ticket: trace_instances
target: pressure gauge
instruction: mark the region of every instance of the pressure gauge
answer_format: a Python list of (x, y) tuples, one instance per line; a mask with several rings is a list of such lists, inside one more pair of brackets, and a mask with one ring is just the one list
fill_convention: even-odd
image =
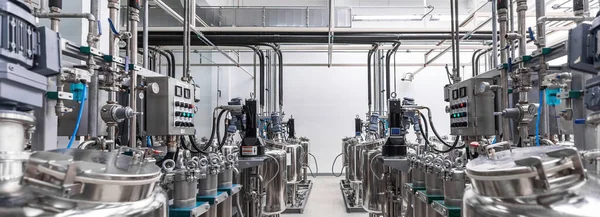
[(127, 47), (127, 42), (123, 40), (119, 40), (118, 45), (120, 49), (126, 49)]
[(529, 114), (534, 115), (537, 113), (538, 107), (536, 104), (531, 104), (528, 106), (528, 110)]
[(487, 82), (481, 82), (479, 86), (479, 91), (480, 93), (484, 93), (490, 90), (490, 86), (492, 86)]
[(149, 85), (148, 83), (149, 89), (153, 94), (158, 94), (160, 90), (160, 86), (156, 83), (150, 83)]

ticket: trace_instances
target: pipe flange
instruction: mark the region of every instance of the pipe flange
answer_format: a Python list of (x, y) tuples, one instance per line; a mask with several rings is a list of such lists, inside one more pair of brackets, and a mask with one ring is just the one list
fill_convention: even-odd
[(135, 114), (135, 113), (131, 108), (122, 106), (117, 104), (107, 104), (102, 107), (101, 112), (101, 119), (108, 123), (115, 123), (122, 122), (123, 120), (132, 118)]

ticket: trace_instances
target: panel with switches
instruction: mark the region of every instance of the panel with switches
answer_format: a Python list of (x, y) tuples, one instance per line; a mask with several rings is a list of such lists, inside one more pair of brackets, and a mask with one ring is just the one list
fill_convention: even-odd
[(453, 85), (449, 88), (450, 98), (447, 110), (450, 115), (451, 135), (474, 136), (487, 136), (495, 134), (494, 103), (494, 92), (486, 89), (480, 90), (480, 83), (485, 82), (493, 82), (493, 80), (488, 78), (472, 78)]
[(147, 83), (156, 83), (159, 87), (159, 91), (147, 91), (147, 97), (146, 101), (147, 105), (146, 112), (146, 122), (147, 134), (151, 136), (180, 135), (191, 135), (195, 134), (194, 123), (194, 119), (197, 109), (194, 104), (194, 85), (169, 77), (147, 77)]

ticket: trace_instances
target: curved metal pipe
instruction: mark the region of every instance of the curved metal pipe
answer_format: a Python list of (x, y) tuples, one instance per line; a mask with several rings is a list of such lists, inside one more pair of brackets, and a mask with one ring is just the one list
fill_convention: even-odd
[(379, 45), (380, 44), (373, 44), (373, 48), (369, 50), (368, 54), (367, 69), (368, 67), (367, 73), (368, 71), (367, 77), (368, 83), (367, 87), (368, 91), (368, 108), (369, 114), (371, 113), (372, 103), (372, 79), (371, 64), (371, 60), (374, 52), (378, 49)]
[(87, 149), (88, 146), (96, 144), (98, 142), (94, 139), (90, 140), (87, 140), (81, 143), (78, 147), (78, 149)]
[[(279, 92), (279, 99), (280, 111), (282, 110), (283, 104), (283, 94), (282, 87), (283, 79), (282, 81), (283, 75), (283, 56), (281, 51), (279, 47), (279, 45), (270, 44), (266, 43), (256, 43), (256, 45), (260, 45), (267, 46), (273, 49), (278, 56), (279, 66), (279, 82), (278, 86)], [(261, 79), (262, 81), (262, 76)]]
[(164, 52), (166, 52), (171, 58), (172, 65), (171, 68), (171, 75), (170, 75), (171, 77), (175, 78), (176, 70), (176, 63), (175, 56), (171, 50), (164, 50)]
[(472, 60), (472, 77), (475, 77), (476, 75), (476, 67), (479, 66), (475, 64), (475, 60), (477, 53), (481, 52), (482, 50), (483, 49), (479, 49), (474, 52), (473, 51)]
[(391, 55), (396, 52), (401, 44), (400, 42), (396, 42), (393, 48), (389, 50), (388, 51), (386, 55), (386, 97), (387, 101), (389, 101), (391, 97), (391, 80), (390, 82), (391, 76), (391, 71), (390, 67), (391, 61)]
[[(173, 77), (174, 77), (174, 71), (172, 71), (172, 68), (174, 63), (171, 62), (171, 58), (170, 54), (164, 51), (153, 47), (149, 47), (149, 49), (155, 52), (160, 54), (162, 56), (167, 60), (167, 68), (168, 66), (167, 74), (168, 76)], [(173, 73), (173, 76), (172, 75)]]
[(475, 60), (475, 64), (476, 66), (474, 72), (475, 70), (475, 75), (478, 75), (479, 73), (479, 60), (481, 56), (492, 50), (492, 48), (491, 48), (489, 49), (488, 49), (478, 54)]

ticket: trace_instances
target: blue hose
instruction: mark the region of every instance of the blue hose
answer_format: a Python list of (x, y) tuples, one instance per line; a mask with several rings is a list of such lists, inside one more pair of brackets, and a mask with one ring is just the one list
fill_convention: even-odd
[(84, 84), (82, 90), (82, 98), (80, 103), (80, 107), (75, 127), (68, 144), (66, 149), (70, 149), (71, 148), (76, 136), (79, 129), (80, 124), (84, 108), (85, 104), (86, 97), (87, 93), (87, 88)]
[(538, 108), (538, 112), (536, 120), (536, 146), (540, 146), (539, 130), (540, 120), (541, 112), (543, 105), (543, 95), (544, 91), (542, 90), (540, 90), (539, 103), (540, 101)]
[(113, 33), (113, 34), (117, 35), (121, 34), (119, 32), (115, 27), (112, 20), (109, 18), (108, 19), (109, 25), (111, 30)]
[(146, 136), (147, 143), (147, 147), (152, 147), (152, 143), (151, 138), (150, 136)]

